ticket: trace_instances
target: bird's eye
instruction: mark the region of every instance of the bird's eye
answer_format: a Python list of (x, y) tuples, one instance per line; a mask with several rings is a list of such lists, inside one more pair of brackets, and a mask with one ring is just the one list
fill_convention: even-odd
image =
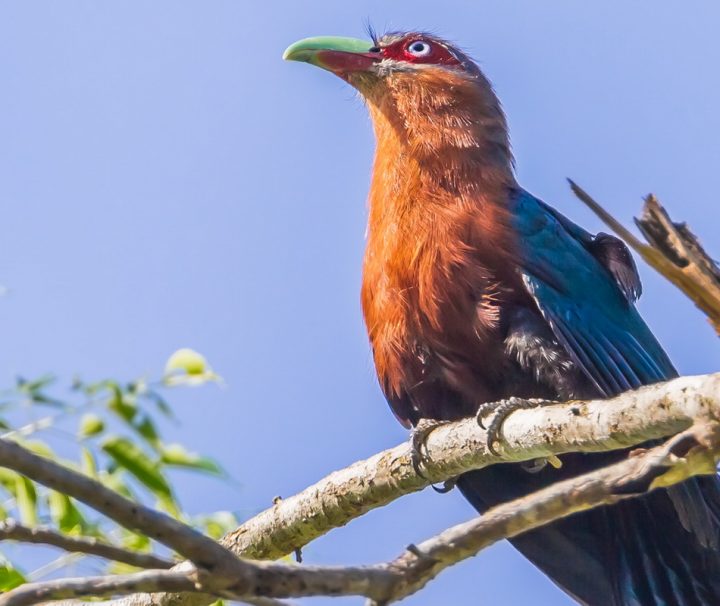
[(431, 53), (432, 49), (431, 45), (427, 42), (421, 40), (417, 40), (412, 42), (406, 47), (408, 53), (416, 57), (426, 57)]

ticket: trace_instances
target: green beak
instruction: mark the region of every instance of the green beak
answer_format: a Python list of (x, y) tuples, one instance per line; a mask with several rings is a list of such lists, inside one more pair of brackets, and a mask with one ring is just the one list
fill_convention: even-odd
[(352, 72), (368, 71), (383, 58), (378, 51), (372, 52), (373, 44), (366, 41), (351, 38), (323, 36), (304, 39), (294, 43), (285, 50), (283, 56), (285, 60), (306, 62), (342, 76)]

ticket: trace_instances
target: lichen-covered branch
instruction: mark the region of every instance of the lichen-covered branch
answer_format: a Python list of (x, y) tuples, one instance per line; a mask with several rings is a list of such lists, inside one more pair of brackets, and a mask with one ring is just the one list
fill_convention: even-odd
[[(494, 455), (487, 449), (485, 432), (473, 418), (441, 426), (430, 433), (425, 444), (423, 478), (414, 470), (410, 445), (404, 444), (334, 473), (297, 495), (280, 501), (224, 538), (220, 543), (234, 554), (255, 558), (274, 558), (293, 551), (315, 538), (374, 508), (435, 482), (440, 482), (466, 471), (503, 461), (521, 461), (574, 451), (593, 452), (621, 448), (684, 431), (696, 422), (720, 419), (720, 374), (682, 378), (621, 395), (614, 399), (546, 405), (512, 414), (503, 426), (501, 455)], [(239, 596), (253, 596), (258, 587), (270, 587), (271, 595), (306, 595), (324, 588), (331, 595), (348, 592), (375, 598), (393, 586), (393, 578), (377, 567), (333, 569), (243, 562), (241, 579), (232, 584), (218, 582), (219, 572), (214, 571), (199, 584), (209, 593), (233, 590)], [(209, 604), (212, 599), (209, 595), (186, 593), (136, 594), (114, 602), (125, 606), (168, 606)], [(8, 444), (0, 442), (0, 464), (7, 465), (42, 482), (48, 474), (38, 474), (31, 464), (17, 466), (17, 460), (8, 460)], [(374, 570), (372, 580), (368, 582), (368, 570)], [(56, 480), (52, 488), (63, 490)], [(258, 586), (258, 574), (264, 575)]]
[(569, 180), (572, 191), (584, 203), (607, 225), (630, 246), (653, 268), (683, 291), (708, 318), (720, 336), (720, 268), (701, 246), (697, 238), (684, 223), (674, 223), (655, 196), (651, 194), (646, 197), (641, 216), (634, 221), (649, 243), (644, 243), (637, 238), (586, 192), (571, 180)]
[(0, 541), (6, 540), (54, 546), (69, 552), (76, 552), (96, 556), (142, 568), (167, 569), (173, 567), (173, 562), (152, 554), (136, 552), (103, 542), (93, 537), (74, 537), (61, 533), (49, 528), (30, 528), (10, 519), (0, 521)]
[(377, 596), (370, 604), (389, 604), (419, 590), (442, 571), (504, 538), (510, 538), (576, 512), (616, 502), (656, 488), (681, 481), (693, 475), (715, 473), (716, 462), (720, 456), (720, 425), (713, 422), (697, 425), (659, 446), (606, 468), (555, 484), (523, 498), (492, 508), (482, 516), (455, 526), (405, 552), (395, 560), (382, 566), (396, 572), (395, 583), (386, 595)]
[(202, 591), (221, 597), (251, 600), (258, 598), (297, 597), (316, 595), (358, 595), (368, 597), (371, 605), (390, 604), (420, 589), (444, 569), (475, 554), (485, 547), (501, 539), (514, 536), (579, 511), (638, 495), (653, 489), (679, 482), (693, 475), (715, 473), (715, 465), (720, 453), (720, 425), (716, 422), (699, 423), (661, 446), (642, 452), (619, 463), (554, 485), (523, 498), (496, 507), (481, 517), (456, 526), (425, 542), (410, 548), (395, 561), (368, 567), (323, 567), (289, 566), (285, 564), (258, 564), (254, 571), (255, 577), (250, 585), (242, 582), (235, 586), (223, 571), (207, 574), (187, 566), (171, 571), (148, 571), (132, 575), (57, 580), (26, 585), (0, 598), (0, 606), (27, 606), (43, 600), (62, 599), (70, 597), (101, 596), (147, 590)]
[(513, 413), (504, 424), (502, 435), (504, 439), (500, 456), (493, 455), (486, 447), (487, 434), (472, 418), (441, 426), (431, 432), (425, 443), (423, 477), (419, 477), (413, 468), (411, 446), (405, 443), (333, 473), (294, 496), (283, 499), (224, 537), (221, 542), (236, 554), (259, 559), (276, 558), (292, 552), (332, 529), (402, 496), (468, 471), (504, 461), (522, 461), (570, 452), (597, 452), (632, 446), (650, 439), (666, 437), (687, 429), (697, 419), (720, 417), (720, 374), (687, 377), (629, 392), (612, 399), (549, 405)]

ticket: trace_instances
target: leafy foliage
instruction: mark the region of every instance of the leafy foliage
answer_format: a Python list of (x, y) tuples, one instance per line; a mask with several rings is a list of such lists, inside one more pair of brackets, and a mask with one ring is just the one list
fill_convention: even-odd
[[(184, 348), (172, 355), (168, 361), (164, 375), (159, 380), (149, 381), (143, 378), (125, 383), (112, 379), (90, 382), (75, 379), (69, 388), (63, 389), (54, 377), (47, 375), (31, 380), (18, 378), (14, 387), (0, 394), (0, 432), (4, 438), (14, 439), (38, 454), (57, 460), (98, 480), (110, 488), (128, 497), (147, 502), (215, 537), (220, 536), (238, 524), (231, 512), (220, 512), (191, 519), (184, 512), (177, 498), (170, 471), (178, 468), (227, 479), (221, 468), (213, 459), (191, 452), (183, 444), (162, 442), (161, 425), (175, 419), (165, 393), (176, 387), (195, 386), (220, 380), (200, 354)], [(0, 468), (0, 518), (15, 518), (28, 526), (45, 525), (66, 534), (96, 537), (139, 552), (151, 552), (154, 546), (147, 537), (131, 532), (97, 516), (93, 511), (63, 494), (36, 484), (14, 471)], [(25, 582), (26, 575), (11, 561), (0, 553), (0, 593)], [(37, 578), (42, 574), (89, 556), (66, 554), (28, 575)], [(125, 564), (109, 563), (107, 572), (128, 572), (133, 568)], [(37, 415), (44, 408), (50, 413), (44, 416)]]

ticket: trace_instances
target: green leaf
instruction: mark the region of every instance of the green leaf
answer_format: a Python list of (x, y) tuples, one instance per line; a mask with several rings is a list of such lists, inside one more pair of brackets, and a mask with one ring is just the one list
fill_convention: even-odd
[(233, 529), (237, 527), (239, 523), (235, 515), (228, 511), (221, 511), (205, 516), (201, 516), (196, 519), (196, 523), (207, 535), (216, 540), (220, 539)]
[(159, 411), (169, 418), (175, 418), (171, 408), (164, 398), (160, 394), (153, 390), (149, 390), (143, 395), (148, 399), (155, 403)]
[(8, 492), (14, 496), (16, 495), (18, 478), (20, 477), (18, 473), (7, 469), (0, 466), (0, 483)]
[(161, 447), (161, 462), (170, 466), (189, 468), (209, 473), (215, 475), (225, 475), (222, 469), (216, 462), (209, 458), (188, 451), (180, 444), (172, 444)]
[(97, 435), (103, 431), (105, 427), (103, 420), (98, 416), (89, 412), (81, 417), (78, 433), (79, 438), (85, 438)]
[(221, 378), (212, 370), (204, 356), (197, 352), (189, 348), (182, 348), (173, 353), (165, 364), (164, 384), (168, 386), (176, 386), (181, 385), (194, 386), (203, 384), (212, 381), (221, 381)]
[(90, 477), (95, 478), (97, 477), (97, 467), (93, 453), (88, 449), (82, 446), (81, 453), (81, 469), (84, 474)]
[(159, 446), (159, 436), (154, 423), (148, 415), (144, 414), (132, 424), (133, 428), (151, 445), (156, 448)]
[(152, 545), (150, 540), (147, 536), (130, 531), (126, 529), (122, 529), (121, 540), (121, 545), (127, 549), (139, 552), (150, 552)]
[(16, 441), (35, 454), (43, 457), (58, 460), (51, 448), (44, 442), (40, 440), (29, 440), (19, 439)]
[(18, 389), (25, 392), (30, 392), (37, 391), (54, 383), (56, 379), (54, 375), (49, 374), (45, 374), (34, 380), (29, 381), (19, 376), (16, 379), (16, 384)]
[(143, 569), (121, 562), (110, 562), (107, 567), (105, 574), (114, 575), (125, 575), (139, 572), (143, 570)]
[(0, 594), (7, 592), (25, 583), (26, 579), (10, 562), (0, 561)]
[(39, 404), (49, 406), (57, 408), (67, 408), (67, 404), (59, 399), (53, 398), (42, 393), (38, 392), (32, 392), (30, 395), (32, 403)]
[(181, 348), (174, 352), (167, 361), (165, 367), (165, 374), (167, 375), (179, 371), (189, 375), (202, 375), (207, 371), (208, 367), (207, 361), (203, 355), (189, 348)]
[(109, 409), (117, 414), (122, 419), (128, 423), (132, 423), (133, 420), (138, 411), (137, 403), (134, 397), (123, 394), (119, 387), (115, 387), (113, 390), (113, 395), (109, 402)]
[(113, 396), (109, 403), (109, 408), (114, 412), (133, 430), (146, 440), (153, 448), (157, 448), (159, 440), (159, 436), (155, 426), (149, 415), (141, 412), (135, 395), (123, 393), (117, 386), (113, 390)]
[(101, 449), (108, 454), (118, 466), (124, 468), (155, 494), (163, 499), (173, 501), (172, 492), (170, 486), (155, 464), (151, 463), (144, 452), (129, 440), (121, 437), (112, 436), (105, 440)]
[(76, 533), (82, 530), (86, 525), (84, 517), (68, 496), (62, 493), (53, 490), (49, 492), (48, 500), (48, 504), (52, 521), (63, 532), (67, 534)]
[(18, 475), (16, 482), (16, 500), (21, 519), (24, 524), (28, 526), (37, 526), (37, 494), (34, 486), (32, 482), (23, 476)]
[(178, 520), (184, 522), (186, 522), (185, 516), (181, 510), (176, 502), (171, 498), (160, 498), (156, 504), (157, 509), (164, 512)]
[(124, 477), (125, 473), (124, 469), (120, 468), (117, 468), (112, 471), (101, 471), (98, 478), (101, 483), (107, 487), (130, 499), (136, 498), (130, 488), (125, 481)]
[(67, 407), (66, 403), (51, 397), (42, 392), (47, 387), (55, 382), (55, 377), (51, 375), (44, 375), (37, 379), (29, 381), (19, 376), (16, 381), (16, 387), (19, 393), (26, 395), (34, 403), (63, 408)]

